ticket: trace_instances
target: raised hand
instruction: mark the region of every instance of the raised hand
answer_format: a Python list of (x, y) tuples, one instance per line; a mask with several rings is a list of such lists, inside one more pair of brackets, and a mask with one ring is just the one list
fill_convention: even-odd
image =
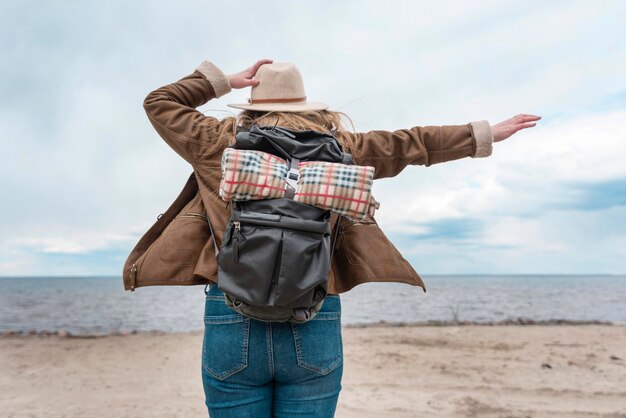
[(258, 85), (259, 81), (253, 78), (261, 65), (274, 62), (273, 60), (267, 59), (262, 59), (257, 61), (254, 65), (240, 72), (232, 74), (226, 76), (230, 84), (233, 89), (239, 89), (247, 87), (252, 86), (252, 87)]
[(493, 136), (495, 142), (498, 142), (508, 138), (519, 130), (535, 126), (537, 124), (534, 122), (542, 118), (539, 116), (527, 114), (520, 114), (511, 118), (491, 126)]

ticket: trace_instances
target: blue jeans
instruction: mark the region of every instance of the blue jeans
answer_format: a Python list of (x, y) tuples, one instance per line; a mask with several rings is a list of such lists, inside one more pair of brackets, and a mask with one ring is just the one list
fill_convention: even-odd
[(225, 304), (224, 293), (213, 283), (206, 294), (204, 322), (205, 326), (202, 350), (202, 379), (209, 416), (213, 418), (264, 418), (311, 417), (322, 418), (334, 416), (340, 391), (343, 371), (343, 351), (341, 329), (341, 304), (339, 295), (328, 295), (315, 318), (305, 323), (299, 324), (287, 322), (265, 322), (249, 318), (234, 311)]

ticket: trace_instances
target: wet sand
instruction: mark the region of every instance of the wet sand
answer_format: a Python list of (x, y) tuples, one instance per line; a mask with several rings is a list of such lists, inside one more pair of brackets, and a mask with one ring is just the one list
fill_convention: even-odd
[[(601, 417), (626, 417), (626, 325), (469, 325), (465, 326), (388, 326), (344, 327), (344, 375), (336, 417)], [(0, 417), (206, 417), (200, 371), (202, 332), (177, 334), (150, 333), (86, 338), (67, 336), (0, 336)]]

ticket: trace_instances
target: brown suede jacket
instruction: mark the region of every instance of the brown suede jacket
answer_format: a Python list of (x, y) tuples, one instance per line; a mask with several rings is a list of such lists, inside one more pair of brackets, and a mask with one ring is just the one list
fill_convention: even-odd
[[(221, 176), (220, 163), (223, 150), (235, 141), (236, 120), (233, 116), (220, 120), (206, 115), (195, 109), (211, 99), (221, 97), (232, 90), (224, 73), (212, 63), (205, 60), (192, 73), (175, 82), (154, 90), (145, 98), (144, 107), (150, 121), (163, 140), (194, 168), (181, 193), (165, 212), (159, 215), (155, 224), (143, 235), (126, 260), (123, 270), (124, 290), (133, 290), (138, 287), (157, 285), (199, 285), (217, 281), (217, 265), (207, 217), (211, 220), (218, 246), (221, 242), (229, 214), (228, 204), (221, 199), (218, 193)], [(361, 133), (342, 131), (336, 134), (346, 153), (351, 153), (355, 164), (375, 166), (374, 179), (397, 176), (407, 165), (430, 165), (467, 157), (486, 157), (491, 155), (493, 139), (490, 124), (484, 120), (460, 125), (420, 126), (392, 131), (377, 130)], [(339, 294), (365, 282), (400, 282), (419, 286), (426, 291), (422, 279), (381, 230), (373, 216), (357, 222), (333, 212), (331, 218), (333, 232), (338, 228), (331, 268), (328, 294)]]

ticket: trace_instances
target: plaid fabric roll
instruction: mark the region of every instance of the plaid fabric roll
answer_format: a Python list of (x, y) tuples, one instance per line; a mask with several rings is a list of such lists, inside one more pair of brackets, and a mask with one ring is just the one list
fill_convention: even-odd
[(358, 219), (364, 218), (369, 212), (369, 208), (372, 203), (371, 190), (373, 184), (374, 166), (349, 165), (345, 164), (319, 161), (304, 161), (299, 164), (300, 176), (297, 183), (294, 200), (354, 217)]
[(254, 150), (240, 150), (228, 147), (222, 153), (221, 166), (222, 173), (219, 194), (224, 201), (235, 200), (249, 200), (273, 198), (280, 198), (284, 196), (285, 180), (288, 169), (288, 163), (283, 159), (272, 154)]
[[(318, 161), (300, 161), (299, 166), (299, 176), (294, 196), (294, 200), (307, 204), (329, 210), (358, 219), (373, 215), (379, 204), (371, 194), (374, 172), (374, 166), (364, 166)], [(224, 201), (264, 199), (284, 197), (288, 169), (289, 165), (288, 161), (272, 154), (254, 150), (241, 150), (229, 147), (224, 150), (221, 162), (222, 175), (220, 184), (219, 195)]]

